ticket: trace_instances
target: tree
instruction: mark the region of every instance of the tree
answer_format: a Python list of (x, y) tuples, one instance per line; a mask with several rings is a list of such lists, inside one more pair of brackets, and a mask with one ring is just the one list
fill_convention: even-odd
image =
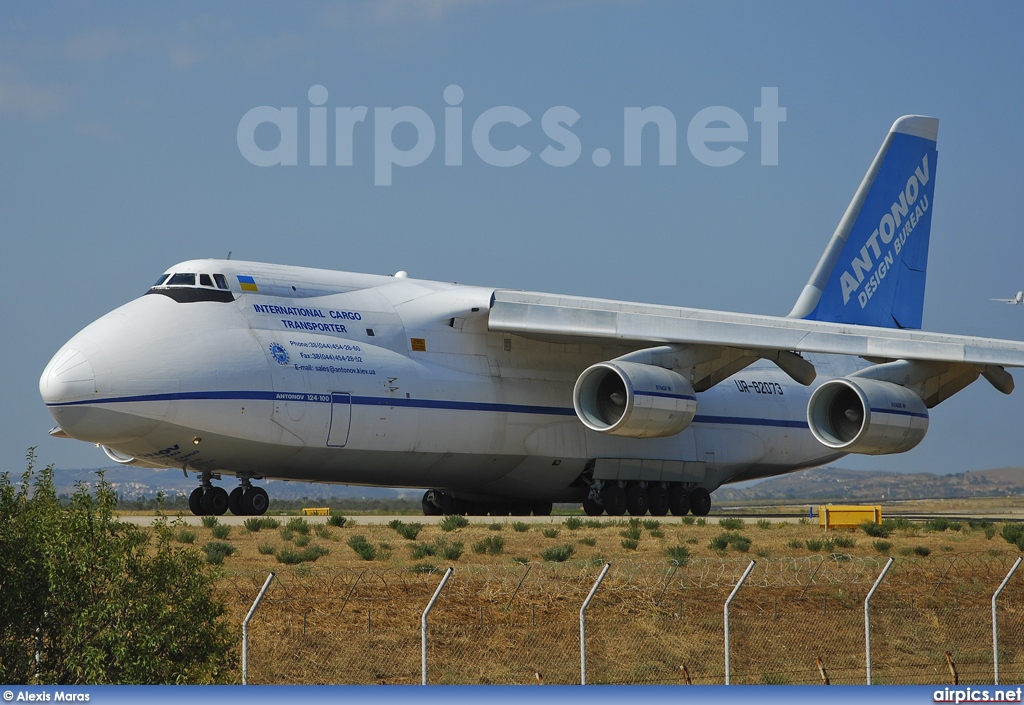
[(115, 519), (116, 495), (101, 476), (94, 493), (82, 484), (64, 507), (55, 495), (52, 467), (36, 473), (34, 451), (29, 450), (28, 468), (16, 486), (7, 473), (0, 475), (0, 682), (79, 684), (124, 683), (222, 683), (232, 679), (237, 636), (225, 619), (225, 606), (212, 595), (217, 573), (196, 550), (175, 544), (167, 520), (161, 516), (150, 531)]

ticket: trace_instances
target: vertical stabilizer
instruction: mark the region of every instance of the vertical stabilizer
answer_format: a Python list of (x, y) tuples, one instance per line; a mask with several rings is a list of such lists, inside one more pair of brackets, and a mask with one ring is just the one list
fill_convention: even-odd
[(895, 121), (789, 317), (883, 327), (917, 329), (921, 327), (936, 168), (938, 119), (924, 116), (904, 116)]

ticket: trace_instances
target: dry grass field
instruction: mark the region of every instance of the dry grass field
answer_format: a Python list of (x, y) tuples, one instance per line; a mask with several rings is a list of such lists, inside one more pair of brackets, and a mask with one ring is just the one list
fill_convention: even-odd
[[(872, 680), (879, 683), (949, 683), (948, 651), (961, 683), (992, 683), (991, 596), (1021, 551), (1000, 534), (1004, 525), (973, 521), (894, 522), (883, 528), (887, 536), (870, 536), (861, 528), (823, 532), (816, 524), (730, 518), (638, 520), (555, 516), (550, 523), (529, 524), (512, 518), (474, 518), (466, 526), (418, 525), (414, 516), (393, 527), (348, 519), (342, 527), (296, 517), (273, 517), (279, 526), (175, 526), (180, 539), (202, 549), (212, 543), (229, 544), (220, 590), (238, 624), (270, 571), (277, 575), (250, 628), (250, 681), (261, 683), (414, 683), (420, 680), (420, 616), (447, 566), (456, 569), (429, 619), (430, 683), (579, 683), (579, 608), (605, 561), (613, 563), (588, 612), (588, 682), (601, 683), (724, 683), (723, 603), (751, 559), (757, 564), (731, 606), (732, 683), (820, 683), (819, 657), (833, 683), (865, 682), (863, 600), (890, 555), (896, 561), (872, 602)], [(1024, 574), (1021, 570), (1000, 597), (1000, 671), (1002, 682), (1024, 681)]]

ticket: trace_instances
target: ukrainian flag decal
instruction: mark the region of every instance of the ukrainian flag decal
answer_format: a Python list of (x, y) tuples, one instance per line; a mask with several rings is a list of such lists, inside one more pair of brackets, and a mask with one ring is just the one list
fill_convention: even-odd
[(241, 288), (244, 291), (250, 291), (254, 292), (259, 290), (252, 276), (242, 275), (236, 275)]

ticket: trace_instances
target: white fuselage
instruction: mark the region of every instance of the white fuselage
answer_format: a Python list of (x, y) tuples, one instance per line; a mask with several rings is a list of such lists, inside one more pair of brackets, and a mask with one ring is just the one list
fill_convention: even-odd
[[(817, 442), (807, 427), (807, 402), (817, 383), (851, 370), (830, 368), (845, 360), (814, 359), (819, 375), (815, 386), (802, 387), (769, 363), (758, 363), (699, 394), (694, 422), (675, 436), (649, 439), (624, 438), (588, 430), (573, 412), (573, 385), (587, 366), (625, 354), (641, 345), (549, 342), (487, 330), (493, 289), (398, 278), (214, 260), (180, 264), (175, 269), (225, 272), (231, 281), (232, 301), (180, 301), (156, 289), (99, 319), (71, 339), (52, 359), (39, 382), (43, 397), (63, 432), (72, 437), (99, 444), (142, 465), (306, 481), (447, 489), (463, 496), (578, 500), (583, 488), (573, 484), (590, 463), (598, 479), (684, 481), (712, 490), (726, 482), (771, 475), (825, 463), (842, 455)], [(239, 272), (256, 276), (258, 291), (243, 291), (236, 279)]]

